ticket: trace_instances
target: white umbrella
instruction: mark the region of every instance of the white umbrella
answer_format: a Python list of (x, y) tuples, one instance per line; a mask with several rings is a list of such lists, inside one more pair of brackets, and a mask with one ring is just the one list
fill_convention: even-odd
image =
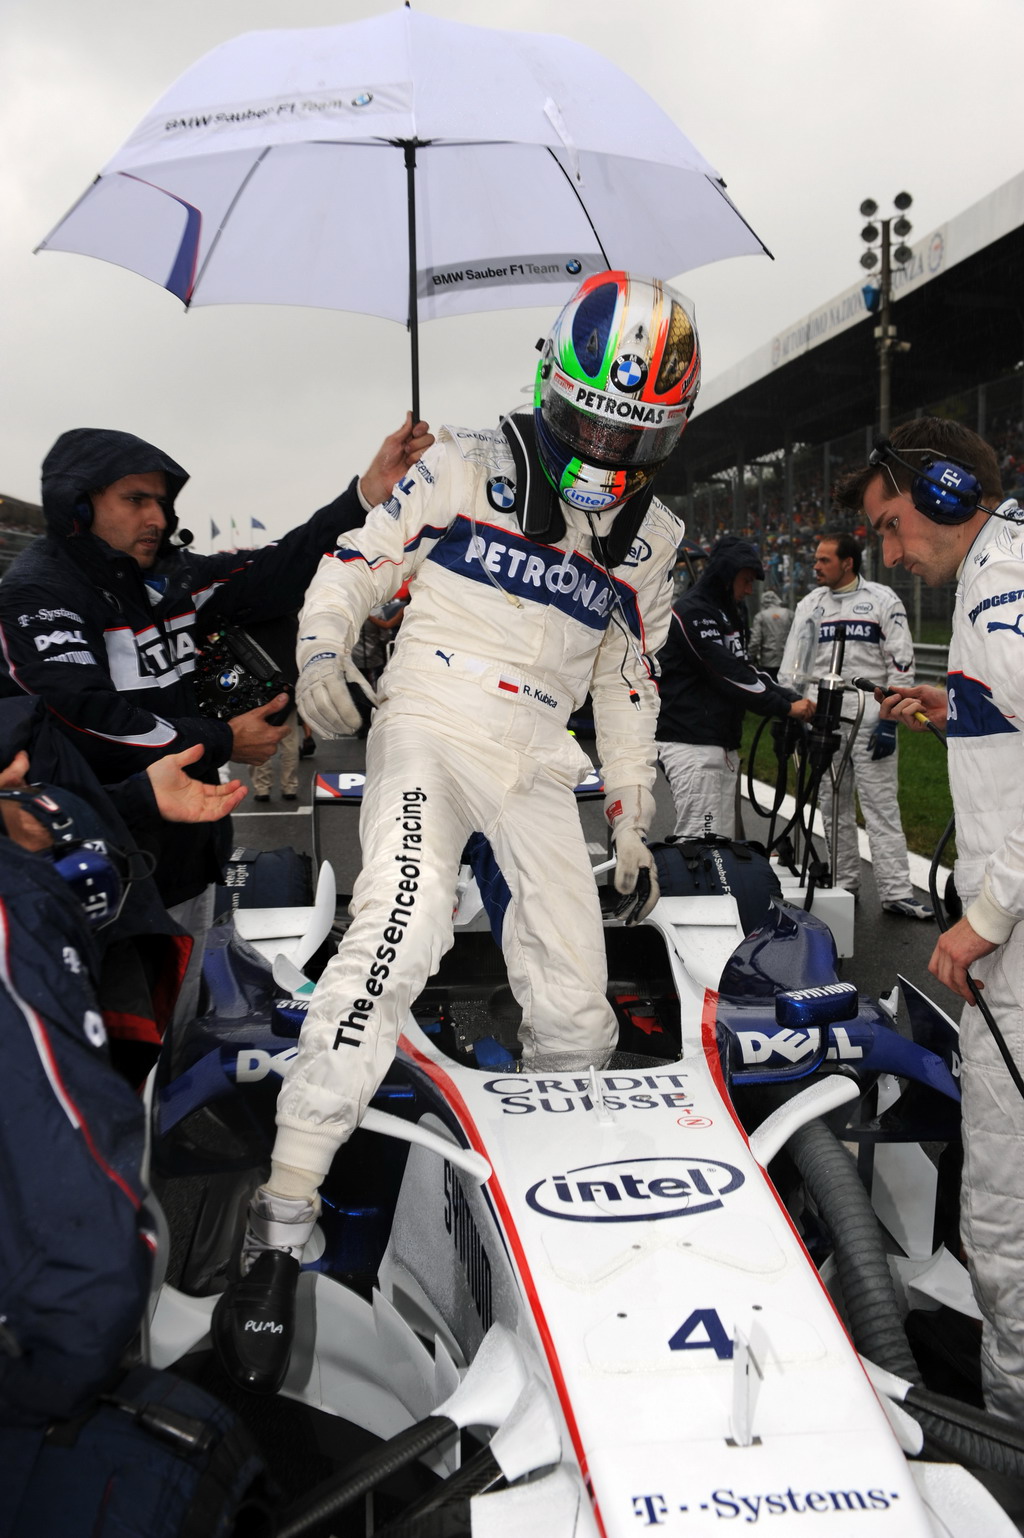
[(442, 20), (405, 8), (346, 26), (246, 33), (206, 54), (168, 90), (38, 249), (73, 251), (117, 263), (159, 283), (189, 305), (231, 303), (296, 304), (380, 315), (408, 325), (412, 334), (414, 413), (418, 408), (418, 320), (473, 311), (563, 303), (587, 274), (613, 266), (667, 278), (717, 259), (766, 250), (727, 196), (717, 173), (669, 118), (632, 80), (596, 52), (559, 36), (499, 31)]

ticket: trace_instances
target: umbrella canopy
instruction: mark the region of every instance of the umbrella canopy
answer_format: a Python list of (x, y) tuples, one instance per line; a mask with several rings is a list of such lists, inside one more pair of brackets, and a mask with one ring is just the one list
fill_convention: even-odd
[(495, 30), (451, 22), (403, 9), (340, 27), (246, 33), (205, 55), (167, 91), (39, 249), (75, 251), (122, 265), (168, 288), (187, 304), (295, 304), (370, 313), (415, 327), (417, 320), (487, 309), (564, 303), (587, 274), (610, 267), (668, 277), (721, 258), (766, 250), (726, 195), (721, 178), (662, 110), (627, 76), (594, 51), (562, 37)]

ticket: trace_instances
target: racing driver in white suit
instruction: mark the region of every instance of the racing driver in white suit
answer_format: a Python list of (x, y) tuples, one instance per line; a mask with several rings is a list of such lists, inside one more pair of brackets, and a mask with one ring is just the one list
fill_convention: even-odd
[(644, 839), (652, 812), (658, 696), (648, 662), (665, 640), (671, 609), (671, 575), (682, 526), (653, 497), (653, 476), (677, 442), (694, 404), (700, 377), (699, 344), (685, 300), (657, 281), (608, 271), (589, 277), (559, 316), (539, 360), (534, 409), (516, 412), (493, 431), (443, 427), (436, 444), (321, 566), (307, 594), (299, 625), (297, 705), (303, 719), (328, 738), (358, 730), (359, 716), (346, 683), (351, 651), (367, 613), (414, 575), (399, 640), (378, 688), (380, 702), (367, 741), (367, 776), (360, 826), (363, 866), (353, 894), (351, 927), (318, 984), (278, 1104), (278, 1129), (269, 1181), (253, 1197), (238, 1280), (218, 1303), (213, 1339), (234, 1380), (256, 1391), (276, 1391), (287, 1367), (298, 1259), (318, 1213), (317, 1189), (387, 1071), (407, 1012), (453, 939), (452, 912), (462, 850), (474, 832), (486, 836), (510, 894), (501, 936), (510, 984), (521, 1009), (524, 1061), (568, 1055), (578, 1065), (603, 1062), (615, 1044), (615, 1017), (606, 996), (606, 965), (599, 900), (572, 791), (592, 766), (565, 728), (569, 716), (591, 692), (623, 917), (638, 922), (658, 898), (656, 876)]

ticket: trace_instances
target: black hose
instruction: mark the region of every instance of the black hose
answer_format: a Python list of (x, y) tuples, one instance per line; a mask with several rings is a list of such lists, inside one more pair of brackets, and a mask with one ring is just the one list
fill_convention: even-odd
[(938, 871), (942, 856), (955, 828), (955, 812), (950, 818), (933, 852), (928, 875), (928, 888), (936, 921), (941, 932), (945, 932), (949, 926), (944, 907), (939, 899), (937, 887)]
[[(1019, 1478), (1024, 1474), (1024, 1432), (1011, 1422), (992, 1415), (981, 1409), (933, 1392), (922, 1386), (914, 1386), (906, 1397), (905, 1404), (929, 1432), (956, 1448), (959, 1457), (963, 1462)], [(991, 1461), (993, 1449), (1003, 1449), (1005, 1463)]]
[[(755, 789), (754, 768), (758, 747), (764, 731), (772, 722), (773, 718), (764, 715), (756, 728), (749, 752), (747, 770), (747, 790), (752, 809), (762, 819), (774, 819), (784, 794), (784, 789), (779, 793), (779, 770), (777, 770), (776, 797), (776, 804), (770, 813), (761, 806), (757, 799)], [(781, 753), (776, 750), (776, 757), (779, 764), (787, 763), (788, 759)]]
[(935, 1451), (971, 1467), (1024, 1480), (1024, 1437), (1012, 1424), (976, 1408), (927, 1390), (903, 1329), (879, 1223), (852, 1160), (830, 1129), (819, 1119), (798, 1130), (786, 1145), (832, 1238), (849, 1330), (859, 1353), (913, 1385), (905, 1400)]
[[(966, 980), (976, 1004), (984, 1019), (999, 1051), (1012, 1081), (1019, 1094), (1024, 1100), (1024, 1081), (999, 1027), (976, 981), (967, 972)], [(942, 934), (948, 930), (949, 924), (942, 904), (939, 900), (937, 888), (937, 874), (942, 855), (955, 827), (955, 812), (950, 818), (933, 854), (928, 877), (928, 888), (937, 924)]]
[(283, 1512), (276, 1538), (297, 1538), (373, 1489), (391, 1475), (450, 1437), (459, 1429), (454, 1422), (443, 1416), (430, 1416), (401, 1432), (351, 1465), (340, 1474), (324, 1482)]
[(379, 1538), (427, 1538), (434, 1524), (431, 1520), (442, 1510), (467, 1504), (473, 1496), (484, 1493), (503, 1478), (501, 1469), (489, 1447), (483, 1447), (466, 1464), (416, 1501), (399, 1517), (380, 1532)]
[(828, 1127), (818, 1119), (797, 1131), (786, 1145), (816, 1206), (832, 1237), (850, 1332), (859, 1351), (885, 1369), (916, 1384), (922, 1379), (906, 1336), (876, 1214), (853, 1161)]
[(820, 775), (812, 774), (808, 797), (802, 804), (800, 808), (801, 819), (800, 830), (803, 836), (803, 856), (799, 878), (801, 885), (806, 888), (805, 911), (811, 910), (816, 882), (816, 872), (820, 864), (813, 841), (813, 827), (814, 817), (817, 810), (821, 781)]
[(802, 828), (803, 812), (807, 797), (808, 757), (805, 751), (799, 751), (796, 755), (796, 782), (794, 790), (794, 812), (780, 834), (776, 835), (774, 842), (776, 848), (784, 839), (788, 838), (794, 827)]
[(377, 1538), (472, 1538), (472, 1519), (470, 1498), (463, 1498), (407, 1522), (404, 1516), (398, 1518), (384, 1530), (378, 1530)]
[(796, 752), (795, 811), (777, 835), (775, 825), (786, 792), (790, 754), (784, 751), (777, 739), (774, 746), (778, 765), (773, 805), (769, 813), (758, 801), (755, 789), (754, 771), (757, 749), (763, 732), (767, 726), (787, 725), (782, 718), (763, 717), (755, 733), (748, 756), (747, 779), (748, 799), (755, 814), (770, 823), (765, 843), (769, 854), (778, 850), (800, 818), (803, 799), (806, 755), (802, 752)]

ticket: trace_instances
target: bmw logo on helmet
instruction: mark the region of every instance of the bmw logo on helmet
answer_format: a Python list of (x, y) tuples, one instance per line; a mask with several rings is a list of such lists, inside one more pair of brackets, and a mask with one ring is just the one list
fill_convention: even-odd
[(567, 273), (574, 276), (579, 274), (582, 270), (582, 262), (578, 259), (572, 258), (565, 264)]
[(496, 476), (487, 481), (487, 497), (490, 504), (495, 510), (506, 511), (515, 506), (515, 482), (508, 476)]
[(613, 364), (610, 377), (613, 385), (623, 392), (631, 393), (643, 387), (648, 375), (647, 364), (636, 354), (622, 354)]

